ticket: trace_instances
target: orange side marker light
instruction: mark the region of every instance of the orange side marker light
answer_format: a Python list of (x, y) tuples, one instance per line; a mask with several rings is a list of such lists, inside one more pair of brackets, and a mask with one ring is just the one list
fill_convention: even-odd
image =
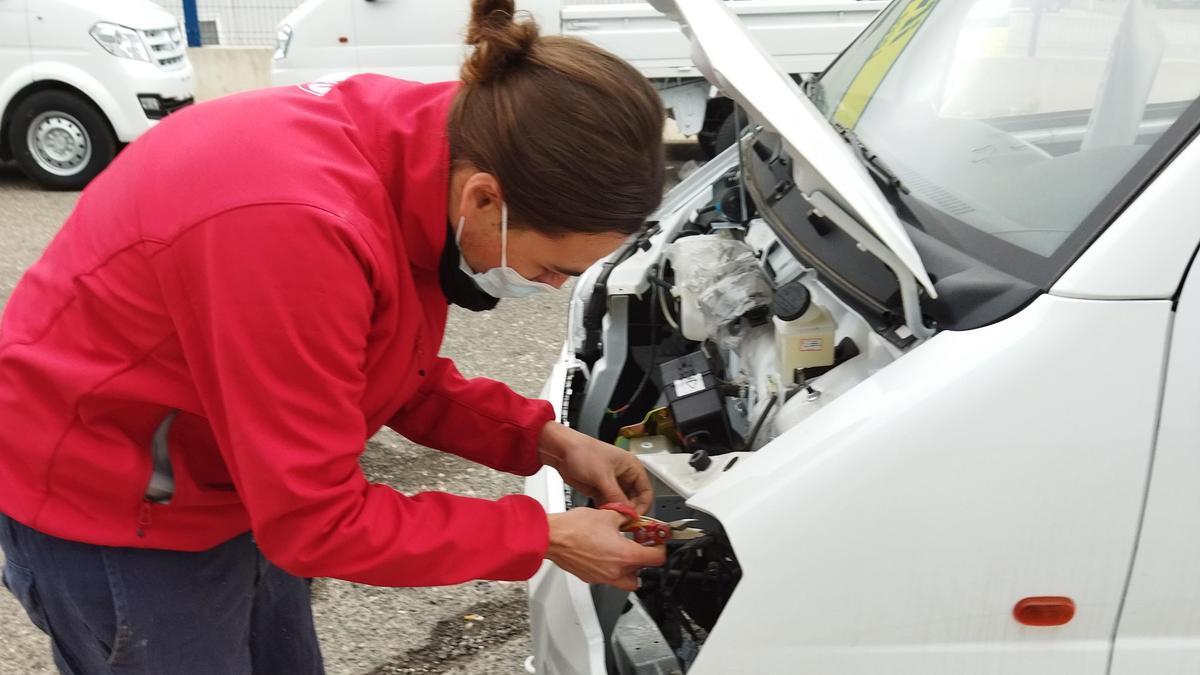
[(1023, 625), (1043, 627), (1064, 625), (1071, 621), (1075, 614), (1076, 606), (1071, 598), (1059, 596), (1039, 596), (1024, 598), (1015, 605), (1013, 611), (1014, 618)]

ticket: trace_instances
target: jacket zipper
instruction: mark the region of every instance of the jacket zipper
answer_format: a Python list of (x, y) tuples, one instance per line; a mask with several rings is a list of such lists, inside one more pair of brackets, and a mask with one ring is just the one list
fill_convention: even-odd
[(179, 411), (171, 409), (158, 426), (153, 436), (150, 449), (152, 465), (152, 472), (139, 508), (136, 533), (139, 538), (143, 538), (151, 522), (152, 507), (156, 504), (164, 504), (169, 503), (174, 493), (174, 473), (170, 463), (168, 438), (171, 427)]
[(147, 528), (151, 525), (152, 519), (152, 501), (144, 499), (140, 506), (137, 521), (137, 528), (136, 533), (139, 538), (144, 538)]

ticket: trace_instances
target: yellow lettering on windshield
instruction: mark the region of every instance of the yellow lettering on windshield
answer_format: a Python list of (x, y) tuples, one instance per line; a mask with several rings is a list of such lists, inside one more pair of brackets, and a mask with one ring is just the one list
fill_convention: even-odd
[(877, 89), (900, 55), (930, 14), (938, 0), (908, 0), (898, 18), (861, 67), (839, 104), (833, 118), (834, 122), (851, 129), (855, 127)]

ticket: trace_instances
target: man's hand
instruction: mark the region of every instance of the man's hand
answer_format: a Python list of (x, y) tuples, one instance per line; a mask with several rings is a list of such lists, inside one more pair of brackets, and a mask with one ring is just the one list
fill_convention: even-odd
[(665, 559), (665, 546), (642, 546), (625, 537), (619, 529), (626, 521), (626, 517), (613, 511), (584, 508), (576, 508), (567, 512), (549, 515), (549, 547), (545, 556), (561, 568), (588, 583), (604, 583), (628, 591), (636, 591), (638, 571), (644, 567), (664, 565)]
[(597, 440), (555, 422), (548, 422), (540, 434), (539, 452), (542, 462), (558, 471), (566, 482), (599, 504), (614, 502), (630, 504), (640, 515), (647, 512), (654, 498), (649, 478), (643, 466), (632, 454), (614, 446)]

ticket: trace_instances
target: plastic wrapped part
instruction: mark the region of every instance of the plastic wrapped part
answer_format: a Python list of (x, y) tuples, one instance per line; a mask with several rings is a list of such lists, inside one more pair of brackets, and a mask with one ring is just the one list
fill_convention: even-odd
[(676, 284), (679, 288), (684, 325), (695, 325), (694, 317), (688, 315), (698, 310), (703, 320), (704, 335), (699, 335), (694, 331), (685, 331), (685, 336), (694, 340), (714, 338), (725, 348), (735, 347), (739, 340), (737, 328), (730, 329), (739, 319), (757, 309), (769, 306), (771, 301), (771, 289), (761, 270), (754, 248), (742, 241), (713, 235), (687, 237), (676, 241), (666, 251), (675, 273)]

